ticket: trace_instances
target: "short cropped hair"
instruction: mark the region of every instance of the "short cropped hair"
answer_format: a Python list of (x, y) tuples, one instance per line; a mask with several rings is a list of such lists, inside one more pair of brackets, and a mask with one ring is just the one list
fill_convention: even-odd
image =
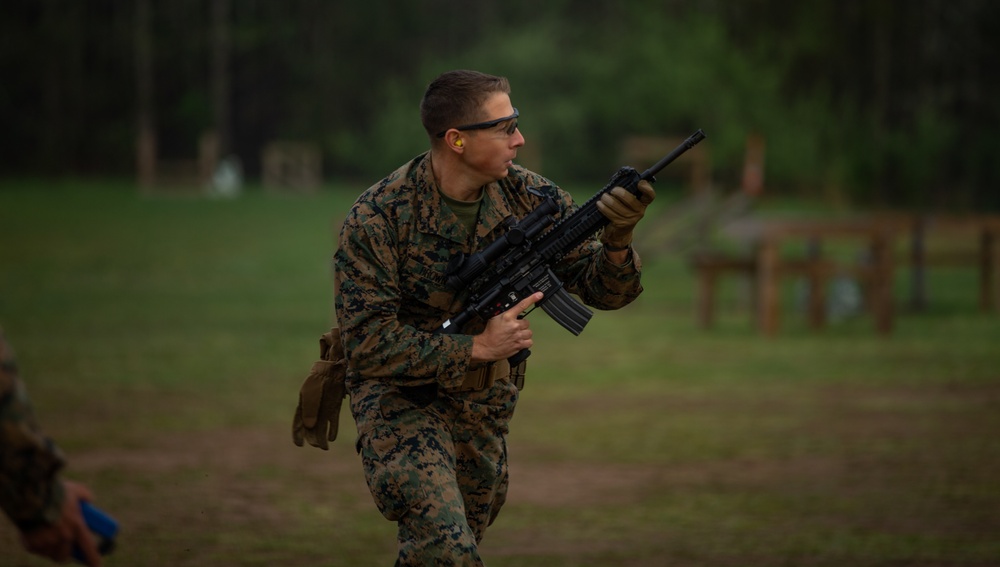
[(443, 73), (434, 79), (428, 86), (421, 101), (420, 110), (422, 124), (431, 140), (435, 139), (436, 134), (459, 125), (479, 122), (489, 118), (482, 115), (483, 105), (489, 97), (497, 93), (510, 94), (510, 85), (506, 78), (469, 70), (456, 70)]

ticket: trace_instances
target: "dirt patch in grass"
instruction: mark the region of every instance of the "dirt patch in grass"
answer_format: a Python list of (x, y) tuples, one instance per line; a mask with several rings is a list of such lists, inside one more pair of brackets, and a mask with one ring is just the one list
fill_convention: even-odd
[[(115, 491), (121, 496), (143, 500), (142, 492), (164, 493), (162, 483), (172, 483), (178, 493), (178, 506), (194, 503), (213, 513), (205, 513), (212, 521), (237, 522), (255, 518), (262, 522), (284, 523), (292, 520), (282, 508), (280, 500), (290, 492), (297, 497), (310, 498), (310, 492), (323, 493), (335, 486), (338, 492), (345, 489), (367, 493), (356, 456), (344, 449), (351, 440), (338, 440), (330, 451), (292, 445), (290, 434), (270, 429), (229, 429), (205, 432), (164, 435), (151, 439), (147, 447), (127, 449), (104, 448), (73, 455), (72, 470), (87, 476), (119, 479)], [(171, 502), (159, 502), (160, 509), (169, 508)], [(176, 515), (190, 518), (189, 514), (178, 510)], [(131, 497), (126, 491), (131, 487)]]
[[(987, 565), (975, 559), (990, 554), (989, 542), (1000, 527), (990, 480), (1000, 473), (1000, 451), (994, 439), (1000, 386), (866, 390), (830, 388), (808, 399), (811, 406), (804, 411), (796, 400), (758, 399), (753, 403), (676, 400), (664, 420), (681, 412), (702, 412), (721, 422), (735, 414), (757, 436), (752, 415), (759, 415), (765, 424), (776, 413), (795, 413), (788, 436), (815, 443), (809, 450), (741, 457), (632, 463), (582, 457), (553, 459), (546, 445), (524, 436), (511, 441), (511, 484), (507, 507), (483, 543), (486, 556), (509, 562), (524, 558), (553, 557), (553, 564), (596, 565), (660, 565), (666, 556), (678, 565), (788, 564), (799, 553), (823, 553), (823, 538), (838, 537), (855, 547), (813, 559), (799, 556), (801, 565), (838, 565), (841, 559), (855, 565)], [(99, 502), (119, 518), (127, 534), (123, 556), (140, 558), (145, 565), (209, 565), (252, 540), (276, 541), (276, 532), (319, 520), (311, 532), (344, 546), (344, 538), (370, 537), (357, 547), (393, 546), (393, 527), (379, 516), (363, 479), (361, 463), (353, 448), (353, 431), (344, 431), (329, 451), (293, 446), (287, 427), (233, 428), (200, 432), (165, 432), (147, 436), (145, 445), (127, 448), (103, 446), (72, 452), (67, 476), (83, 479), (94, 488)], [(585, 419), (608, 401), (598, 399), (538, 404), (515, 420)], [(860, 560), (856, 550), (884, 541), (910, 541), (915, 552), (884, 551), (886, 562)], [(17, 565), (16, 541), (10, 529), (0, 531), (0, 564)], [(282, 559), (306, 564), (313, 548), (297, 549), (291, 542)], [(662, 400), (624, 399), (637, 411), (662, 410)], [(711, 551), (712, 544), (747, 553), (731, 560)], [(950, 554), (965, 558), (957, 562), (935, 561)], [(377, 528), (354, 529), (360, 518)], [(601, 526), (590, 525), (604, 513)], [(953, 542), (968, 544), (952, 551)]]

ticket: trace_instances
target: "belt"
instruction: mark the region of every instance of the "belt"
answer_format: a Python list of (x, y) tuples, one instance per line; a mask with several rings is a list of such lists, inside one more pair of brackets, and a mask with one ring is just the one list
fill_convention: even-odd
[(498, 380), (504, 380), (508, 378), (510, 374), (510, 366), (507, 360), (503, 360), (492, 362), (479, 367), (466, 373), (461, 384), (448, 390), (454, 392), (460, 392), (482, 390), (490, 388)]

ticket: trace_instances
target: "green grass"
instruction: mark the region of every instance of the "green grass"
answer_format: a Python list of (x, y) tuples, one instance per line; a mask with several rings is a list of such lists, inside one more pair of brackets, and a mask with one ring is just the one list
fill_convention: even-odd
[[(597, 312), (583, 335), (574, 337), (537, 312), (531, 318), (537, 341), (510, 438), (512, 483), (509, 501), (481, 548), (489, 566), (618, 565), (739, 566), (983, 566), (1000, 564), (1000, 316), (977, 311), (976, 273), (958, 268), (930, 272), (931, 306), (919, 315), (905, 310), (905, 273), (896, 281), (900, 308), (893, 336), (877, 336), (868, 317), (857, 316), (811, 333), (788, 288), (781, 333), (773, 340), (758, 336), (750, 325), (744, 291), (736, 280), (723, 284), (718, 325), (712, 332), (697, 329), (694, 314), (694, 278), (680, 256), (647, 262), (643, 297), (620, 312)], [(41, 421), (70, 457), (67, 475), (87, 482), (123, 527), (120, 546), (107, 565), (389, 565), (394, 558), (394, 526), (380, 517), (364, 485), (348, 414), (341, 417), (341, 437), (328, 452), (292, 446), (289, 428), (300, 382), (317, 354), (317, 339), (333, 321), (330, 265), (336, 225), (361, 187), (330, 187), (315, 197), (283, 197), (254, 191), (234, 201), (181, 197), (143, 198), (126, 183), (0, 183), (0, 321), (14, 345)], [(47, 565), (22, 553), (9, 524), (0, 525), (0, 565)]]

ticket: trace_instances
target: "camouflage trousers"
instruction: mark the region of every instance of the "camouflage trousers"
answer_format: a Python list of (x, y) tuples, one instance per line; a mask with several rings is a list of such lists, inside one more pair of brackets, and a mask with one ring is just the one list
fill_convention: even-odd
[(452, 394), (430, 387), (401, 388), (370, 381), (351, 387), (351, 405), (358, 427), (357, 449), (362, 459), (367, 484), (381, 513), (398, 526), (399, 566), (482, 566), (478, 546), (488, 525), (492, 523), (506, 499), (508, 484), (506, 437), (518, 395), (517, 388), (504, 378), (485, 390)]

